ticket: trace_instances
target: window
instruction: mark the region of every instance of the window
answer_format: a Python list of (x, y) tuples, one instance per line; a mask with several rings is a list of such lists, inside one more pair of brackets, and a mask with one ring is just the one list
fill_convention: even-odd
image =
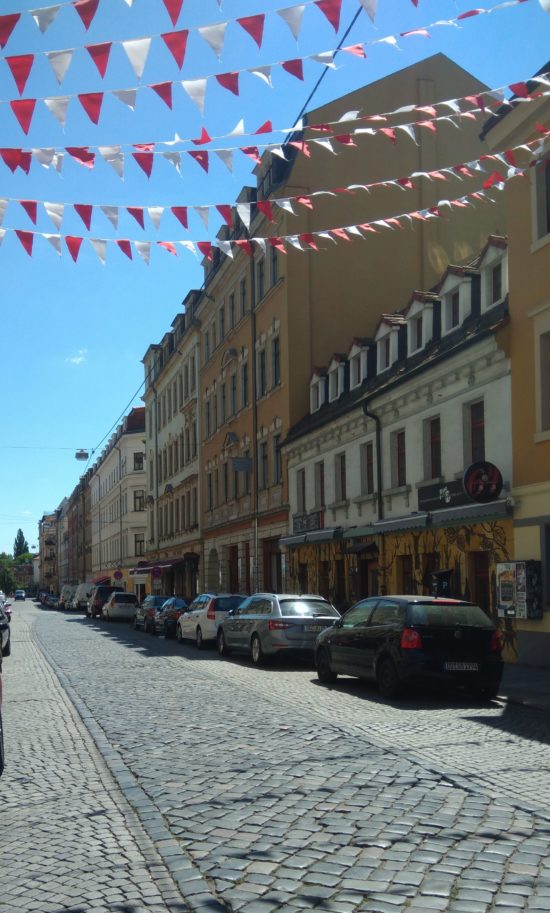
[(459, 326), (460, 322), (460, 293), (458, 288), (451, 292), (445, 297), (444, 306), (444, 332), (447, 333)]
[(346, 457), (345, 453), (340, 453), (335, 456), (335, 496), (337, 502), (342, 502), (346, 500), (347, 496), (346, 463)]
[[(250, 492), (250, 473), (249, 469), (246, 469), (243, 474), (243, 494), (247, 496)], [(247, 461), (246, 465), (249, 466), (250, 464), (250, 454), (249, 450), (246, 450), (243, 455), (244, 459)]]
[(271, 246), (270, 251), (270, 261), (271, 283), (272, 286), (276, 284), (278, 280), (279, 276), (279, 257), (277, 249), (273, 246)]
[(223, 463), (222, 472), (222, 494), (224, 503), (227, 503), (229, 496), (228, 471), (228, 465), (227, 461)]
[(142, 471), (144, 468), (144, 454), (136, 452), (134, 454), (134, 471)]
[(541, 240), (550, 234), (550, 156), (547, 154), (536, 166), (533, 170), (534, 204), (534, 241)]
[(234, 470), (232, 474), (233, 478), (233, 488), (232, 495), (234, 500), (237, 500), (239, 496), (239, 475), (238, 471)]
[(141, 511), (145, 510), (145, 490), (139, 490), (134, 492), (134, 511)]
[(318, 509), (322, 509), (325, 504), (325, 484), (324, 461), (317, 461), (314, 466), (315, 496), (315, 507)]
[(484, 402), (480, 401), (469, 406), (470, 455), (472, 462), (483, 461), (485, 457), (484, 411)]
[(371, 495), (374, 491), (374, 447), (372, 442), (367, 442), (361, 446), (361, 495)]
[(282, 483), (282, 470), (281, 447), (281, 434), (276, 434), (273, 440), (273, 483), (276, 485)]
[(540, 375), (540, 383), (536, 383), (538, 388), (537, 392), (540, 403), (537, 431), (546, 432), (550, 431), (550, 331), (539, 335), (539, 359), (538, 372)]
[(425, 424), (425, 477), (427, 480), (440, 478), (442, 474), (441, 457), (441, 439), (440, 418), (437, 416), (427, 420)]
[(213, 504), (212, 474), (211, 472), (208, 472), (206, 478), (206, 485), (207, 489), (206, 494), (206, 505), (208, 511), (212, 510)]
[(243, 408), (248, 405), (249, 400), (248, 391), (248, 364), (245, 362), (241, 367), (241, 404)]
[(143, 556), (145, 551), (145, 533), (136, 533), (134, 536), (134, 548), (135, 556), (138, 557)]
[(211, 326), (211, 348), (212, 352), (214, 352), (217, 346), (217, 342), (216, 325), (214, 321)]
[(220, 343), (225, 337), (225, 308), (223, 304), (219, 311), (219, 333)]
[(281, 379), (280, 372), (280, 340), (278, 336), (272, 340), (271, 347), (272, 386), (274, 387), (280, 384)]
[(190, 390), (192, 394), (196, 388), (195, 365), (195, 356), (192, 355), (190, 365)]
[(237, 411), (237, 378), (236, 374), (232, 374), (230, 380), (230, 414), (235, 415)]
[(299, 469), (296, 474), (296, 491), (297, 513), (301, 514), (305, 513), (306, 507), (306, 488), (305, 469)]
[(204, 341), (205, 357), (205, 361), (209, 360), (210, 354), (210, 338), (208, 330), (205, 334)]
[(225, 383), (221, 385), (220, 392), (220, 422), (221, 424), (225, 423), (226, 419), (226, 385)]
[(267, 391), (266, 362), (266, 356), (265, 349), (261, 348), (257, 354), (257, 374), (258, 396), (260, 397), (265, 395)]
[(423, 318), (421, 313), (419, 315), (409, 322), (409, 351), (413, 352), (417, 351), (423, 347)]
[(350, 388), (353, 388), (359, 385), (361, 381), (360, 360), (360, 356), (361, 355), (357, 354), (350, 359)]
[(380, 372), (385, 370), (390, 367), (390, 335), (389, 333), (378, 341), (378, 371)]
[(502, 279), (502, 263), (500, 262), (494, 266), (491, 271), (491, 303), (493, 304), (501, 300), (502, 296), (502, 290), (503, 286)]
[(259, 457), (260, 467), (259, 465), (260, 484), (259, 488), (263, 490), (269, 487), (268, 464), (268, 446), (267, 441), (262, 441), (260, 444)]
[(257, 297), (258, 301), (264, 297), (265, 293), (265, 261), (262, 256), (258, 261), (256, 265), (257, 285)]
[(211, 433), (211, 407), (209, 399), (205, 405), (205, 435), (208, 439)]
[(405, 431), (401, 430), (393, 433), (391, 438), (392, 448), (392, 483), (394, 487), (401, 487), (406, 485), (406, 461), (405, 438)]
[(184, 367), (183, 374), (184, 399), (187, 400), (189, 396), (189, 371), (187, 363)]
[(235, 296), (233, 292), (229, 297), (228, 307), (229, 315), (229, 328), (233, 329), (235, 325)]
[(246, 300), (247, 296), (246, 291), (246, 279), (242, 279), (240, 282), (240, 315), (242, 319), (246, 313), (247, 308), (246, 305)]

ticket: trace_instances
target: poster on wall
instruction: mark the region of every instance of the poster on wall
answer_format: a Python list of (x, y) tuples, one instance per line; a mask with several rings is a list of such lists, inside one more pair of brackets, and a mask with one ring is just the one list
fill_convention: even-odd
[(498, 617), (503, 618), (534, 619), (542, 618), (541, 565), (539, 561), (529, 560), (498, 563), (496, 567), (496, 580)]

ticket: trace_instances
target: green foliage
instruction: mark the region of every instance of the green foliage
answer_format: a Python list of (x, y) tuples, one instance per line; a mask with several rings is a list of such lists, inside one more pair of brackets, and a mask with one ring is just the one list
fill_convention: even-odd
[(16, 584), (15, 578), (9, 569), (5, 567), (0, 567), (0, 589), (4, 591), (7, 594), (11, 593), (15, 590)]
[(29, 551), (29, 546), (27, 541), (21, 529), (19, 529), (16, 535), (14, 543), (13, 555), (14, 559), (22, 555), (26, 555)]
[(17, 565), (28, 563), (31, 563), (33, 560), (33, 554), (29, 552), (20, 555), (14, 559), (14, 563)]

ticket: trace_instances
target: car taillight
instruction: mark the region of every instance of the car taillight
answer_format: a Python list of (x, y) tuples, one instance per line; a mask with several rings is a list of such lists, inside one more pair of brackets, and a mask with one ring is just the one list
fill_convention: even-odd
[(212, 601), (208, 608), (207, 613), (207, 618), (212, 621), (215, 620), (215, 612), (216, 610), (215, 605), (216, 607), (215, 601)]
[(275, 620), (270, 620), (268, 623), (268, 630), (283, 630), (288, 628), (292, 626), (291, 624), (283, 621)]
[(411, 628), (404, 628), (402, 632), (400, 644), (402, 649), (422, 649), (423, 645), (421, 633)]
[(501, 638), (500, 631), (496, 630), (492, 632), (489, 648), (491, 652), (500, 652), (502, 649), (502, 643)]

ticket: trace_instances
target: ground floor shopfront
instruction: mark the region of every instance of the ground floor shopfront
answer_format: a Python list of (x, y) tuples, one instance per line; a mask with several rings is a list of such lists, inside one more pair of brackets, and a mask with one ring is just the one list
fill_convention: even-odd
[(204, 536), (203, 544), (204, 564), (202, 580), (204, 590), (210, 592), (224, 592), (250, 594), (258, 591), (281, 592), (287, 588), (286, 552), (280, 547), (280, 539), (287, 530), (287, 512), (280, 511), (269, 515), (249, 518), (208, 530)]
[(130, 573), (131, 587), (137, 594), (141, 602), (146, 595), (154, 594), (170, 596), (174, 595), (179, 596), (191, 602), (199, 590), (201, 559), (201, 548), (199, 540), (185, 545), (185, 550), (179, 549), (164, 550), (159, 556), (150, 557), (134, 567)]

